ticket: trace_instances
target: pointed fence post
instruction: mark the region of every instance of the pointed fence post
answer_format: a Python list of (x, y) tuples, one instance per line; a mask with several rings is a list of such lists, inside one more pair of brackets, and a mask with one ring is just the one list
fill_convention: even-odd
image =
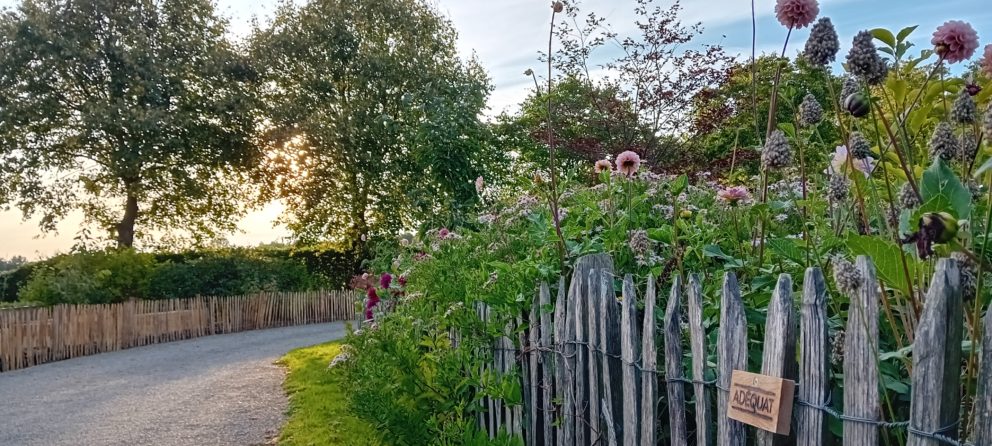
[(521, 333), (521, 347), (526, 346), (527, 356), (527, 386), (524, 387), (528, 390), (528, 424), (526, 438), (531, 446), (541, 446), (540, 418), (538, 409), (541, 404), (541, 386), (539, 376), (538, 358), (540, 354), (540, 326), (538, 322), (538, 315), (541, 311), (540, 296), (542, 289), (534, 299), (528, 317), (527, 343), (523, 343), (523, 333)]
[(733, 272), (726, 272), (724, 278), (721, 293), (721, 312), (717, 343), (718, 363), (718, 386), (717, 445), (722, 446), (744, 446), (746, 442), (746, 430), (744, 425), (727, 417), (728, 410), (729, 390), (733, 370), (747, 370), (747, 324), (738, 283), (736, 276)]
[(956, 260), (941, 258), (938, 263), (928, 291), (913, 346), (913, 364), (911, 413), (908, 446), (941, 446), (948, 443), (918, 432), (937, 434), (948, 439), (958, 438), (960, 408), (961, 372), (963, 320), (963, 307), (959, 268)]
[(714, 440), (710, 419), (710, 405), (711, 401), (705, 383), (705, 370), (707, 355), (705, 331), (702, 320), (703, 305), (702, 300), (702, 287), (698, 274), (691, 274), (689, 278), (687, 293), (690, 336), (690, 343), (692, 358), (692, 371), (695, 401), (696, 437), (696, 446), (710, 446)]
[[(875, 353), (879, 336), (878, 320), (879, 312), (879, 288), (875, 268), (870, 259), (864, 256), (859, 256), (855, 265), (862, 276), (863, 282), (855, 296), (848, 296), (850, 300), (845, 338), (844, 365), (844, 415), (869, 420), (880, 420), (880, 407), (878, 389), (879, 383), (878, 366)], [(852, 446), (875, 445), (879, 442), (878, 427), (874, 425), (845, 419), (843, 423), (843, 446)]]
[(620, 310), (615, 291), (613, 275), (603, 272), (601, 279), (600, 320), (599, 327), (602, 352), (603, 378), (602, 397), (605, 401), (605, 407), (610, 411), (609, 418), (615, 422), (620, 419), (620, 425), (613, 424), (614, 431), (619, 430), (619, 435), (623, 434), (623, 418), (624, 402), (623, 398), (622, 363), (620, 359)]
[(569, 292), (569, 314), (568, 318), (570, 337), (573, 341), (571, 352), (572, 359), (570, 371), (572, 385), (574, 390), (573, 403), (573, 421), (575, 441), (576, 446), (587, 444), (588, 423), (585, 404), (587, 399), (586, 390), (587, 355), (586, 334), (587, 309), (588, 305), (585, 282), (590, 268), (587, 257), (581, 257), (578, 262), (572, 276)]
[(657, 442), (657, 430), (658, 380), (657, 351), (655, 338), (656, 334), (656, 299), (655, 278), (649, 274), (644, 303), (644, 316), (642, 334), (642, 368), (641, 391), (641, 423), (640, 446), (655, 446)]
[[(556, 363), (554, 381), (556, 385), (556, 399), (562, 404), (558, 407), (557, 442), (558, 446), (571, 446), (574, 442), (574, 436), (570, 432), (566, 437), (566, 433), (568, 429), (567, 420), (572, 419), (570, 412), (571, 408), (569, 404), (572, 390), (568, 382), (569, 374), (566, 363), (567, 327), (566, 307), (568, 307), (565, 286), (565, 277), (560, 277), (559, 286), (555, 304), (554, 331), (554, 344)], [(568, 442), (565, 440), (573, 440)]]
[(975, 407), (975, 430), (973, 445), (985, 445), (992, 444), (992, 311), (987, 311), (984, 321), (984, 335), (981, 345), (978, 384)]
[[(762, 374), (792, 380), (797, 380), (798, 365), (796, 361), (796, 322), (792, 297), (792, 280), (789, 274), (780, 274), (778, 281), (770, 302), (766, 321), (762, 367)], [(759, 429), (756, 437), (758, 446), (775, 446), (787, 444), (789, 436), (779, 435)]]
[[(826, 404), (830, 393), (830, 373), (828, 359), (829, 346), (827, 328), (826, 295), (826, 284), (822, 271), (818, 268), (808, 268), (805, 273), (800, 327), (801, 351), (800, 378), (801, 385), (797, 388), (799, 401), (818, 406)], [(801, 404), (796, 407), (797, 418), (796, 427), (797, 446), (821, 446), (825, 443), (826, 425), (823, 412), (816, 408)]]
[(621, 349), (623, 361), (623, 382), (624, 416), (623, 420), (624, 430), (623, 436), (624, 440), (624, 446), (637, 446), (638, 426), (638, 415), (639, 411), (638, 402), (639, 395), (637, 377), (638, 340), (636, 325), (637, 313), (636, 303), (637, 297), (632, 277), (629, 273), (624, 277), (621, 324)]
[(601, 443), (602, 429), (600, 391), (600, 369), (599, 364), (601, 360), (600, 356), (600, 331), (598, 327), (601, 292), (600, 289), (601, 285), (600, 277), (603, 271), (593, 269), (588, 272), (586, 284), (588, 288), (586, 295), (589, 300), (587, 308), (587, 317), (586, 324), (588, 332), (588, 376), (589, 392), (588, 399), (590, 430), (589, 440), (591, 444)]
[(685, 407), (685, 397), (684, 384), (682, 380), (682, 357), (680, 296), (682, 285), (680, 275), (673, 275), (673, 281), (664, 319), (665, 341), (665, 376), (668, 399), (669, 419), (669, 426), (672, 446), (688, 446)]

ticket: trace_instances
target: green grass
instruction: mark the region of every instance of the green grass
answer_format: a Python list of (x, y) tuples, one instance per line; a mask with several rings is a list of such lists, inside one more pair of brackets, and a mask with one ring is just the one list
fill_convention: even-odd
[(359, 419), (349, 411), (347, 395), (344, 391), (346, 384), (339, 369), (327, 369), (328, 363), (342, 350), (339, 341), (292, 350), (278, 361), (289, 369), (284, 388), (290, 398), (289, 418), (280, 435), (278, 442), (279, 446), (308, 446), (312, 445), (331, 446), (376, 446), (382, 444), (372, 426)]

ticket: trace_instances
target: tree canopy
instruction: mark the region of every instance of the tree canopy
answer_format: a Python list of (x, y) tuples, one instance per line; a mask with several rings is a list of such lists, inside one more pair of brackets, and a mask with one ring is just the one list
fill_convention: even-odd
[(218, 17), (210, 0), (25, 0), (16, 8), (0, 15), (0, 206), (17, 207), (26, 218), (40, 216), (42, 230), (55, 230), (57, 223), (73, 210), (81, 210), (90, 223), (115, 235), (119, 246), (132, 246), (136, 234), (148, 236), (154, 229), (174, 233), (176, 227), (197, 238), (233, 228), (235, 218), (243, 213), (245, 175), (258, 163), (259, 152), (251, 141), (256, 122), (252, 94), (257, 76), (225, 37), (226, 22)]
[(267, 123), (263, 136), (270, 149), (268, 166), (279, 197), (288, 205), (284, 221), (302, 241), (326, 238), (350, 243), (375, 234), (426, 223), (441, 225), (458, 223), (479, 202), (473, 181), (501, 158), (488, 142), (487, 129), (479, 119), (490, 90), (486, 74), (474, 60), (463, 61), (457, 56), (453, 26), (430, 6), (419, 0), (392, 0), (356, 3), (343, 0), (314, 0), (302, 7), (284, 3), (270, 24), (255, 31), (251, 53), (263, 69)]

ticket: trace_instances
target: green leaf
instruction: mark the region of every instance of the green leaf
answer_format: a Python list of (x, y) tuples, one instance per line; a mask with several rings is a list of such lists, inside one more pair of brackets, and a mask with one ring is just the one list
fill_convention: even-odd
[(779, 238), (773, 238), (766, 241), (767, 245), (772, 252), (776, 254), (800, 265), (806, 265), (806, 260), (805, 253), (802, 249), (798, 247), (793, 239)]
[[(853, 234), (847, 238), (847, 245), (854, 254), (869, 256), (874, 263), (880, 279), (889, 286), (900, 290), (908, 295), (907, 275), (902, 263), (902, 252), (901, 247), (896, 245), (892, 242), (876, 237)], [(910, 277), (916, 277), (916, 272), (919, 262), (914, 258), (907, 256), (906, 259)]]
[(664, 226), (659, 228), (652, 228), (647, 230), (648, 237), (652, 240), (658, 241), (666, 243), (671, 243), (673, 236), (673, 231), (671, 226)]
[(682, 174), (671, 183), (671, 190), (673, 195), (677, 196), (683, 192), (686, 188), (688, 184), (688, 179), (686, 175)]
[(976, 169), (973, 175), (974, 178), (978, 178), (989, 169), (992, 169), (992, 157), (988, 158), (978, 169)]
[(917, 29), (919, 25), (913, 25), (915, 26), (910, 26), (902, 29), (896, 36), (896, 40), (901, 42), (907, 38), (911, 33)]
[(877, 39), (888, 45), (890, 47), (896, 47), (896, 39), (892, 32), (886, 29), (882, 28), (877, 28), (872, 30), (871, 29), (871, 34)]
[(908, 80), (894, 76), (890, 76), (886, 82), (887, 86), (892, 92), (896, 103), (902, 103), (905, 99), (908, 88)]
[(721, 247), (717, 245), (707, 245), (703, 247), (702, 252), (706, 257), (719, 258), (725, 260), (733, 260), (733, 257), (723, 252)]
[(782, 122), (778, 124), (778, 129), (784, 133), (791, 138), (795, 138), (796, 136), (795, 126), (791, 123)]
[(935, 212), (947, 211), (959, 219), (968, 219), (971, 211), (971, 193), (961, 182), (944, 161), (938, 158), (923, 174), (922, 180), (920, 185), (923, 202), (928, 205), (932, 200), (936, 200), (934, 204), (938, 208)]

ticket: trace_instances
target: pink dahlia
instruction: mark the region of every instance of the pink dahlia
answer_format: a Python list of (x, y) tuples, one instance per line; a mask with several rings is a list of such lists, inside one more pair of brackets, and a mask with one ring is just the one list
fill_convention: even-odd
[(980, 63), (981, 68), (984, 73), (992, 78), (992, 44), (985, 45), (983, 57)]
[(637, 153), (627, 150), (616, 157), (616, 167), (619, 172), (629, 177), (630, 177), (636, 174), (640, 166), (641, 160)]
[(933, 35), (931, 42), (935, 47), (935, 51), (945, 60), (950, 63), (955, 63), (963, 61), (970, 58), (979, 46), (978, 36), (976, 31), (967, 22), (951, 20), (946, 22), (937, 28)]
[(776, 17), (780, 23), (788, 28), (804, 28), (813, 22), (819, 13), (819, 7), (816, 0), (777, 0), (775, 8)]
[(604, 159), (595, 162), (594, 169), (595, 173), (599, 174), (599, 173), (611, 171), (613, 167), (611, 161)]
[(380, 278), (380, 287), (385, 289), (390, 287), (392, 280), (392, 276), (388, 273), (384, 273)]
[(482, 176), (479, 176), (475, 181), (475, 187), (478, 193), (482, 193), (484, 189), (485, 185), (485, 184), (484, 180)]
[(448, 238), (449, 234), (450, 236), (450, 231), (446, 228), (441, 228), (438, 232), (438, 238), (443, 240), (444, 239)]
[(750, 194), (746, 188), (742, 186), (731, 187), (722, 189), (717, 192), (717, 198), (726, 203), (731, 205), (735, 205), (750, 198)]

